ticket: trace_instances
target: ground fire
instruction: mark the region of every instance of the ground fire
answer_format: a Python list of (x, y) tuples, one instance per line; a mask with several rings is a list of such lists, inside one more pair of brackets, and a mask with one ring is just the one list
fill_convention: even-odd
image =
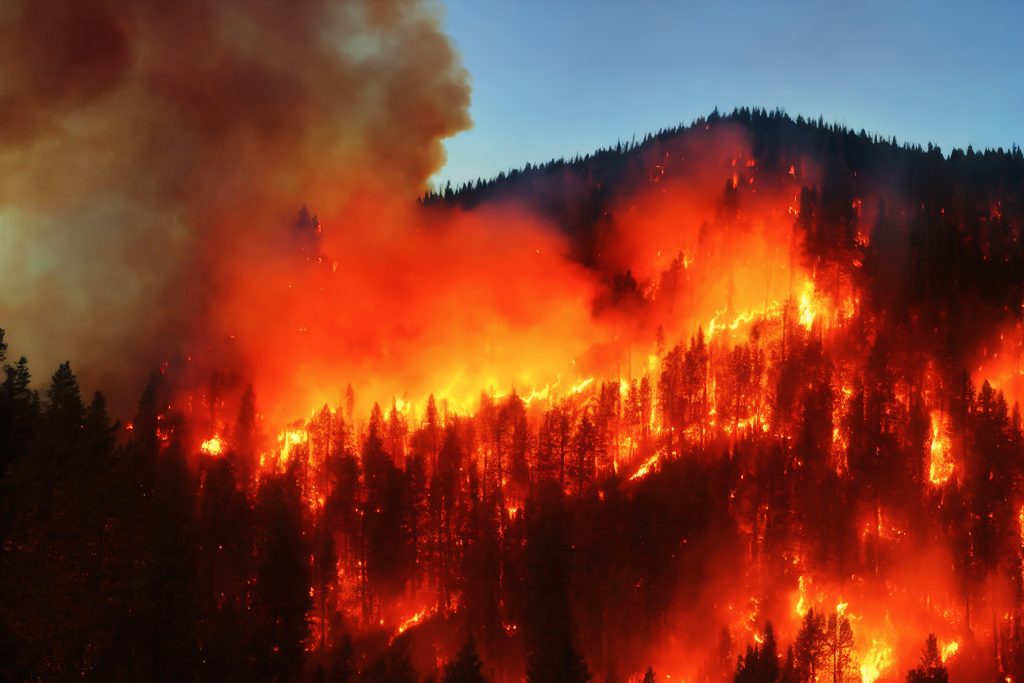
[[(440, 140), (468, 126), (466, 77), (434, 18), (416, 4), (223, 2), (223, 12), (159, 13), (153, 3), (81, 3), (67, 18), (29, 4), (24, 74), (5, 82), (2, 197), (45, 186), (53, 195), (16, 197), (15, 218), (39, 220), (33, 239), (69, 250), (56, 227), (72, 208), (82, 215), (70, 252), (109, 232), (109, 255), (36, 282), (35, 293), (0, 329), (0, 669), (12, 680), (544, 681), (1024, 681), (1024, 157), (1020, 149), (948, 153), (760, 108), (717, 112), (630, 143), (438, 191), (425, 191), (441, 160)], [(34, 342), (49, 359), (60, 341), (82, 356), (81, 385), (104, 390), (84, 400), (75, 359), (34, 385), (27, 360)], [(76, 289), (67, 316), (53, 322), (51, 286)], [(242, 26), (276, 57), (267, 61), (222, 28)], [(77, 45), (69, 26), (87, 24), (103, 48)], [(338, 50), (322, 33), (327, 24), (358, 49)], [(96, 155), (124, 136), (130, 153)], [(96, 159), (86, 172), (66, 158)]]

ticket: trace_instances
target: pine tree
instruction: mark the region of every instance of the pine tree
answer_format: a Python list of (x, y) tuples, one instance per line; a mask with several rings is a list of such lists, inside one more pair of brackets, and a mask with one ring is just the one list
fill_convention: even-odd
[(801, 681), (815, 681), (820, 670), (826, 660), (826, 625), (825, 616), (815, 612), (812, 607), (806, 614), (794, 645), (794, 656), (795, 668)]
[(937, 640), (934, 634), (928, 634), (919, 666), (907, 672), (906, 679), (908, 683), (948, 683), (948, 673), (942, 661), (937, 644)]
[(296, 676), (302, 667), (305, 640), (308, 634), (307, 614), (312, 605), (309, 589), (312, 577), (308, 560), (309, 552), (303, 531), (302, 505), (297, 484), (291, 472), (264, 481), (259, 491), (256, 512), (257, 527), (256, 544), (256, 593), (264, 628), (261, 650), (265, 669), (278, 679), (287, 679)]
[(474, 638), (470, 635), (466, 642), (457, 654), (455, 659), (445, 664), (441, 683), (486, 683), (487, 679), (483, 674), (483, 664), (478, 655)]
[(833, 683), (842, 683), (851, 667), (854, 642), (853, 634), (849, 619), (836, 613), (829, 614), (826, 630), (825, 652)]
[(746, 654), (739, 657), (734, 678), (734, 683), (775, 683), (778, 679), (780, 674), (777, 645), (773, 627), (770, 622), (766, 624), (763, 641), (747, 647)]
[(526, 679), (529, 683), (586, 683), (591, 680), (591, 675), (582, 656), (568, 637), (562, 637), (534, 651), (528, 659)]
[(50, 436), (59, 438), (63, 443), (71, 443), (77, 440), (81, 431), (85, 411), (81, 398), (77, 379), (71, 369), (69, 362), (63, 362), (52, 377), (51, 384), (47, 392), (47, 404), (45, 414)]

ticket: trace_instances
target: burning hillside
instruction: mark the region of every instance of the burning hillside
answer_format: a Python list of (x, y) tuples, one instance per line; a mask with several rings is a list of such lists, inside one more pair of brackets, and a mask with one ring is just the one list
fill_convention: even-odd
[[(3, 300), (10, 356), (0, 394), (3, 533), (0, 639), (9, 678), (354, 680), (635, 681), (783, 681), (1020, 680), (1024, 677), (1024, 431), (1017, 402), (1022, 387), (1024, 158), (1019, 150), (948, 155), (762, 109), (717, 114), (627, 145), (423, 195), (440, 158), (440, 140), (467, 125), (465, 75), (430, 12), (414, 3), (231, 3), (182, 13), (150, 3), (89, 2), (59, 16), (27, 2), (2, 29), (18, 37), (24, 67), (5, 67), (2, 195), (15, 221), (13, 267), (32, 296)], [(50, 361), (68, 354), (87, 382), (108, 381), (115, 421), (101, 393), (84, 402), (71, 364), (61, 364), (39, 396), (18, 350)], [(62, 266), (17, 256), (39, 248)], [(67, 244), (63, 224), (73, 217), (83, 227)], [(78, 42), (83, 24), (105, 40)], [(40, 40), (63, 46), (59, 52), (33, 50)]]

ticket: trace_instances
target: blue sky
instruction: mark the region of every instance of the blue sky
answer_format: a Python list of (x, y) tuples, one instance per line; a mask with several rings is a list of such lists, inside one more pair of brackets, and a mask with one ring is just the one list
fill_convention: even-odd
[(583, 153), (709, 113), (716, 106), (726, 111), (740, 105), (782, 108), (792, 115), (819, 117), (916, 143), (936, 142), (947, 154), (952, 147), (1004, 147), (1024, 143), (1024, 40), (1024, 2), (904, 2), (746, 2), (621, 2), (562, 0), (446, 0), (444, 22), (471, 76), (473, 129), (447, 141), (448, 162), (435, 179), (456, 183), (554, 157)]

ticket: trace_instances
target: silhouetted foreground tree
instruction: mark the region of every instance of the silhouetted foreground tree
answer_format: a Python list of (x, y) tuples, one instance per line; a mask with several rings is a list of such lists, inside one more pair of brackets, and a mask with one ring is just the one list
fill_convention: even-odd
[(746, 653), (739, 658), (734, 678), (735, 683), (773, 683), (779, 679), (780, 671), (778, 648), (772, 624), (767, 622), (762, 642), (747, 646)]
[(937, 640), (933, 634), (928, 635), (919, 666), (907, 673), (906, 680), (910, 683), (948, 683), (948, 673), (943, 663), (938, 649)]
[(442, 679), (442, 683), (486, 683), (487, 680), (483, 673), (483, 664), (478, 655), (474, 638), (470, 636), (453, 661), (445, 665)]

